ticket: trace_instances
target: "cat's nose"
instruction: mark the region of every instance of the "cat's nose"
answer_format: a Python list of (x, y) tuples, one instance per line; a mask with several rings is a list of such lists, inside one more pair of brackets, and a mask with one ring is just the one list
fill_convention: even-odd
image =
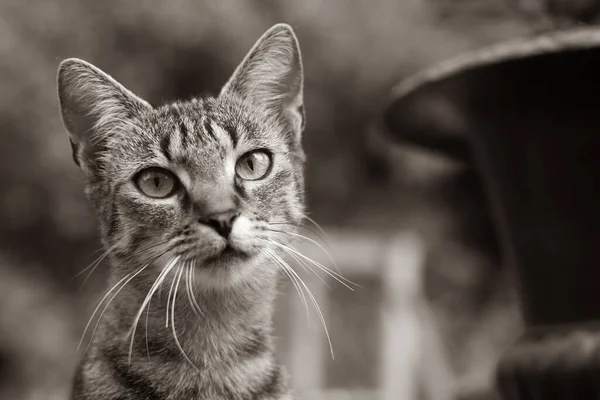
[(211, 227), (220, 235), (225, 238), (228, 238), (231, 232), (234, 223), (236, 219), (239, 215), (239, 211), (235, 210), (229, 210), (229, 211), (214, 213), (199, 219), (200, 223)]

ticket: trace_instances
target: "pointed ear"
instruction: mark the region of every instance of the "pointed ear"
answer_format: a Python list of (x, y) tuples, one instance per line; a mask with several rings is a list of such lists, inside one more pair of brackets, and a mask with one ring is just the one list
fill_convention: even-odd
[(301, 55), (298, 41), (291, 27), (286, 24), (277, 24), (268, 30), (256, 43), (243, 60), (221, 91), (220, 96), (231, 95), (239, 96), (242, 100), (246, 101), (267, 111), (277, 118), (282, 118), (290, 125), (298, 140), (305, 125), (305, 116), (303, 102), (303, 71)]
[(127, 128), (140, 113), (151, 108), (149, 104), (132, 93), (108, 75), (92, 65), (82, 60), (73, 58), (62, 61), (58, 69), (58, 93), (63, 121), (70, 134), (70, 139), (75, 163), (86, 171), (98, 169), (99, 164), (98, 155), (105, 147), (107, 138), (117, 129)]

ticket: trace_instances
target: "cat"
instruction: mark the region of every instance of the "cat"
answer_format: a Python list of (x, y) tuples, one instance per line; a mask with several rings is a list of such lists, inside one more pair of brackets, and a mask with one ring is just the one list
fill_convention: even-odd
[(73, 381), (71, 400), (248, 399), (291, 399), (286, 372), (275, 360), (271, 334), (273, 306), (281, 263), (277, 252), (304, 216), (304, 153), (300, 142), (306, 121), (303, 103), (303, 67), (297, 36), (288, 24), (278, 24), (263, 33), (217, 96), (172, 103), (155, 108), (93, 65), (78, 59), (64, 59), (58, 69), (58, 94), (63, 122), (67, 128), (75, 161), (86, 178), (85, 191), (100, 221), (101, 237), (110, 261), (110, 290), (95, 311), (102, 313)]

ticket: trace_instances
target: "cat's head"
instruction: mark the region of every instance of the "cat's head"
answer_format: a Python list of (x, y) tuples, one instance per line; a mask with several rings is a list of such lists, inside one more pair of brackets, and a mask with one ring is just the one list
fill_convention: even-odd
[(289, 231), (291, 226), (299, 223), (303, 215), (303, 153), (300, 141), (305, 122), (303, 103), (303, 75), (300, 51), (296, 37), (289, 25), (279, 24), (267, 31), (258, 41), (235, 71), (216, 98), (201, 98), (154, 108), (96, 67), (77, 59), (67, 59), (60, 64), (58, 75), (58, 89), (63, 120), (69, 132), (75, 161), (86, 174), (86, 191), (100, 218), (104, 243), (137, 267), (150, 263), (155, 273), (173, 258), (202, 272), (206, 281), (215, 285), (225, 285), (252, 275), (252, 266), (278, 247), (271, 242), (285, 242), (285, 235), (277, 231)]

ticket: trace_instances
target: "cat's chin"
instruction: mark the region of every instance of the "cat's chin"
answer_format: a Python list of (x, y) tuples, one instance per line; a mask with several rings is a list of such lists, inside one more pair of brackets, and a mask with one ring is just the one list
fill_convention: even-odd
[(226, 244), (217, 252), (208, 256), (205, 254), (193, 256), (188, 261), (193, 261), (195, 278), (197, 285), (207, 288), (214, 289), (232, 287), (239, 283), (252, 279), (253, 272), (258, 258), (258, 254), (254, 252), (240, 249), (240, 248), (231, 244)]

